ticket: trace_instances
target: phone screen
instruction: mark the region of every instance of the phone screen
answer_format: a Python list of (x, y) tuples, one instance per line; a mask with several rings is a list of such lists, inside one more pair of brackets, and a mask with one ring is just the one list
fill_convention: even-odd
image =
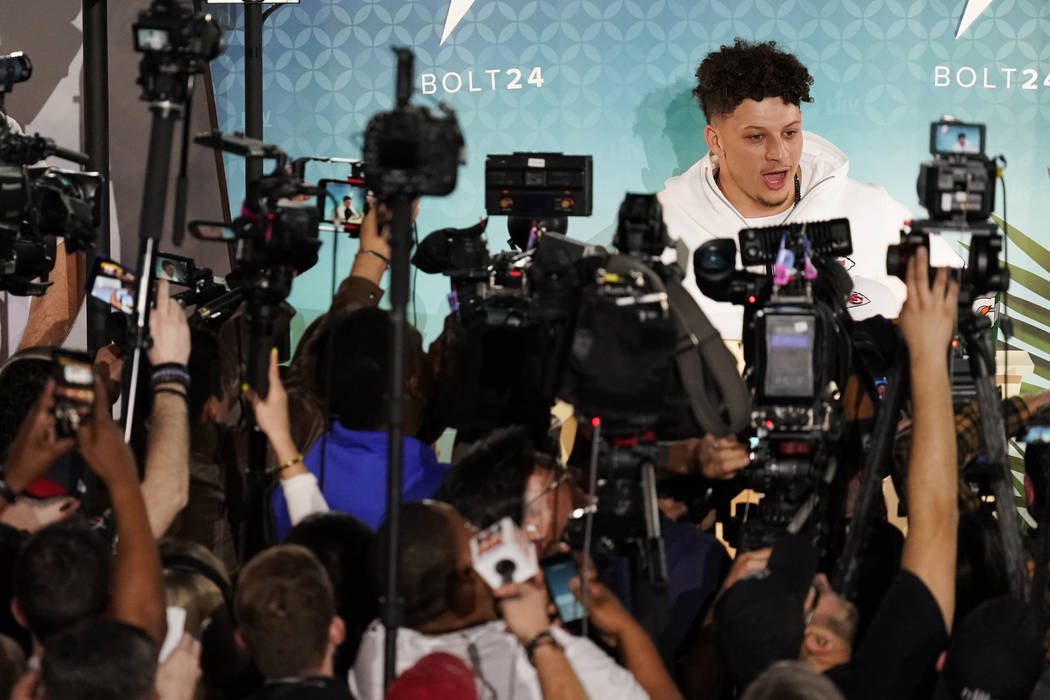
[(332, 231), (345, 232), (353, 236), (358, 236), (366, 211), (367, 203), (367, 192), (363, 182), (350, 177), (350, 180), (321, 180), (324, 190), (318, 197), (323, 201), (318, 203), (322, 210), (322, 229)]
[(157, 280), (166, 280), (172, 283), (187, 286), (192, 286), (192, 260), (185, 258), (161, 253), (157, 253), (153, 272)]
[(53, 373), (56, 383), (54, 394), (55, 401), (53, 410), (56, 420), (56, 430), (60, 436), (72, 436), (90, 414), (94, 399), (94, 374), (91, 356), (86, 353), (62, 350), (56, 350), (54, 356), (54, 366)]
[(91, 296), (107, 304), (112, 308), (127, 314), (133, 314), (135, 305), (136, 281), (136, 274), (129, 269), (113, 261), (102, 258), (96, 258), (93, 268), (88, 280), (88, 291)]
[(541, 563), (549, 593), (557, 609), (559, 617), (564, 623), (573, 622), (585, 618), (585, 609), (569, 588), (569, 583), (572, 578), (578, 576), (578, 570), (575, 561), (569, 556), (560, 556)]

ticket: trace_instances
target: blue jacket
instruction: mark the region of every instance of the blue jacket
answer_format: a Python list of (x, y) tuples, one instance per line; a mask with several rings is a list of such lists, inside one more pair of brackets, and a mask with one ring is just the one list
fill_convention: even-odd
[[(325, 499), (331, 510), (349, 513), (376, 529), (386, 516), (387, 455), (388, 435), (385, 431), (351, 431), (336, 421), (328, 432), (314, 443), (304, 460), (306, 468), (317, 477)], [(402, 487), (402, 497), (405, 502), (419, 501), (434, 496), (444, 477), (449, 465), (438, 462), (434, 451), (428, 446), (411, 437), (404, 437), (404, 463)], [(277, 538), (282, 541), (291, 526), (283, 492), (279, 487), (273, 491), (271, 498), (275, 516)], [(325, 450), (325, 473), (322, 480), (320, 472), (322, 445)]]

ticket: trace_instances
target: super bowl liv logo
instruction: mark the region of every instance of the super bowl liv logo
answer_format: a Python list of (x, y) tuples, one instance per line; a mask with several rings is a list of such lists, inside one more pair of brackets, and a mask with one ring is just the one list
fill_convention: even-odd
[[(420, 92), (425, 95), (431, 95), (440, 91), (447, 94), (454, 94), (463, 91), (472, 93), (486, 91), (509, 90), (519, 90), (529, 88), (542, 88), (544, 84), (543, 72), (541, 66), (511, 66), (472, 70), (460, 72), (452, 71), (441, 73), (420, 73)], [(444, 44), (476, 0), (450, 0), (449, 7), (441, 37), (440, 44)]]
[[(959, 87), (990, 90), (999, 89), (1037, 90), (1041, 88), (1050, 88), (1050, 70), (1033, 65), (1015, 66), (935, 65), (933, 71), (933, 86), (937, 88)], [(963, 36), (983, 13), (996, 2), (1003, 0), (968, 0), (959, 23), (955, 36), (956, 41)], [(1038, 2), (1018, 4), (1023, 11), (1030, 9), (1032, 13), (1038, 13)], [(1030, 27), (1028, 22), (1024, 24), (1028, 31), (1035, 31), (1037, 17), (1033, 14)], [(1016, 32), (1015, 40), (1019, 41), (1024, 29), (1012, 28)], [(1026, 4), (1032, 7), (1026, 8)]]

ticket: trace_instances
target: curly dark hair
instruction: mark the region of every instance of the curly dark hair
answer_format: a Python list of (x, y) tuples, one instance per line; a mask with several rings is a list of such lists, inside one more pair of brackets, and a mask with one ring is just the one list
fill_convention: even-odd
[(775, 41), (753, 43), (737, 37), (732, 47), (722, 45), (719, 51), (708, 54), (696, 70), (697, 86), (693, 91), (708, 122), (712, 119), (729, 115), (746, 99), (762, 100), (768, 97), (779, 97), (787, 103), (798, 106), (802, 102), (813, 102), (809, 92), (814, 78), (794, 55), (777, 49)]

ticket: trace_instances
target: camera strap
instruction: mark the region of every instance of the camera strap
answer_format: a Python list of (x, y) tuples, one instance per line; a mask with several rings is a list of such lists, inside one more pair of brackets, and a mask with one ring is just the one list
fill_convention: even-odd
[(749, 421), (749, 405), (747, 388), (737, 368), (737, 362), (710, 321), (687, 290), (676, 279), (668, 279), (665, 284), (669, 302), (678, 323), (679, 335), (676, 351), (676, 361), (680, 375), (688, 396), (693, 416), (703, 431), (722, 436), (743, 432)]

